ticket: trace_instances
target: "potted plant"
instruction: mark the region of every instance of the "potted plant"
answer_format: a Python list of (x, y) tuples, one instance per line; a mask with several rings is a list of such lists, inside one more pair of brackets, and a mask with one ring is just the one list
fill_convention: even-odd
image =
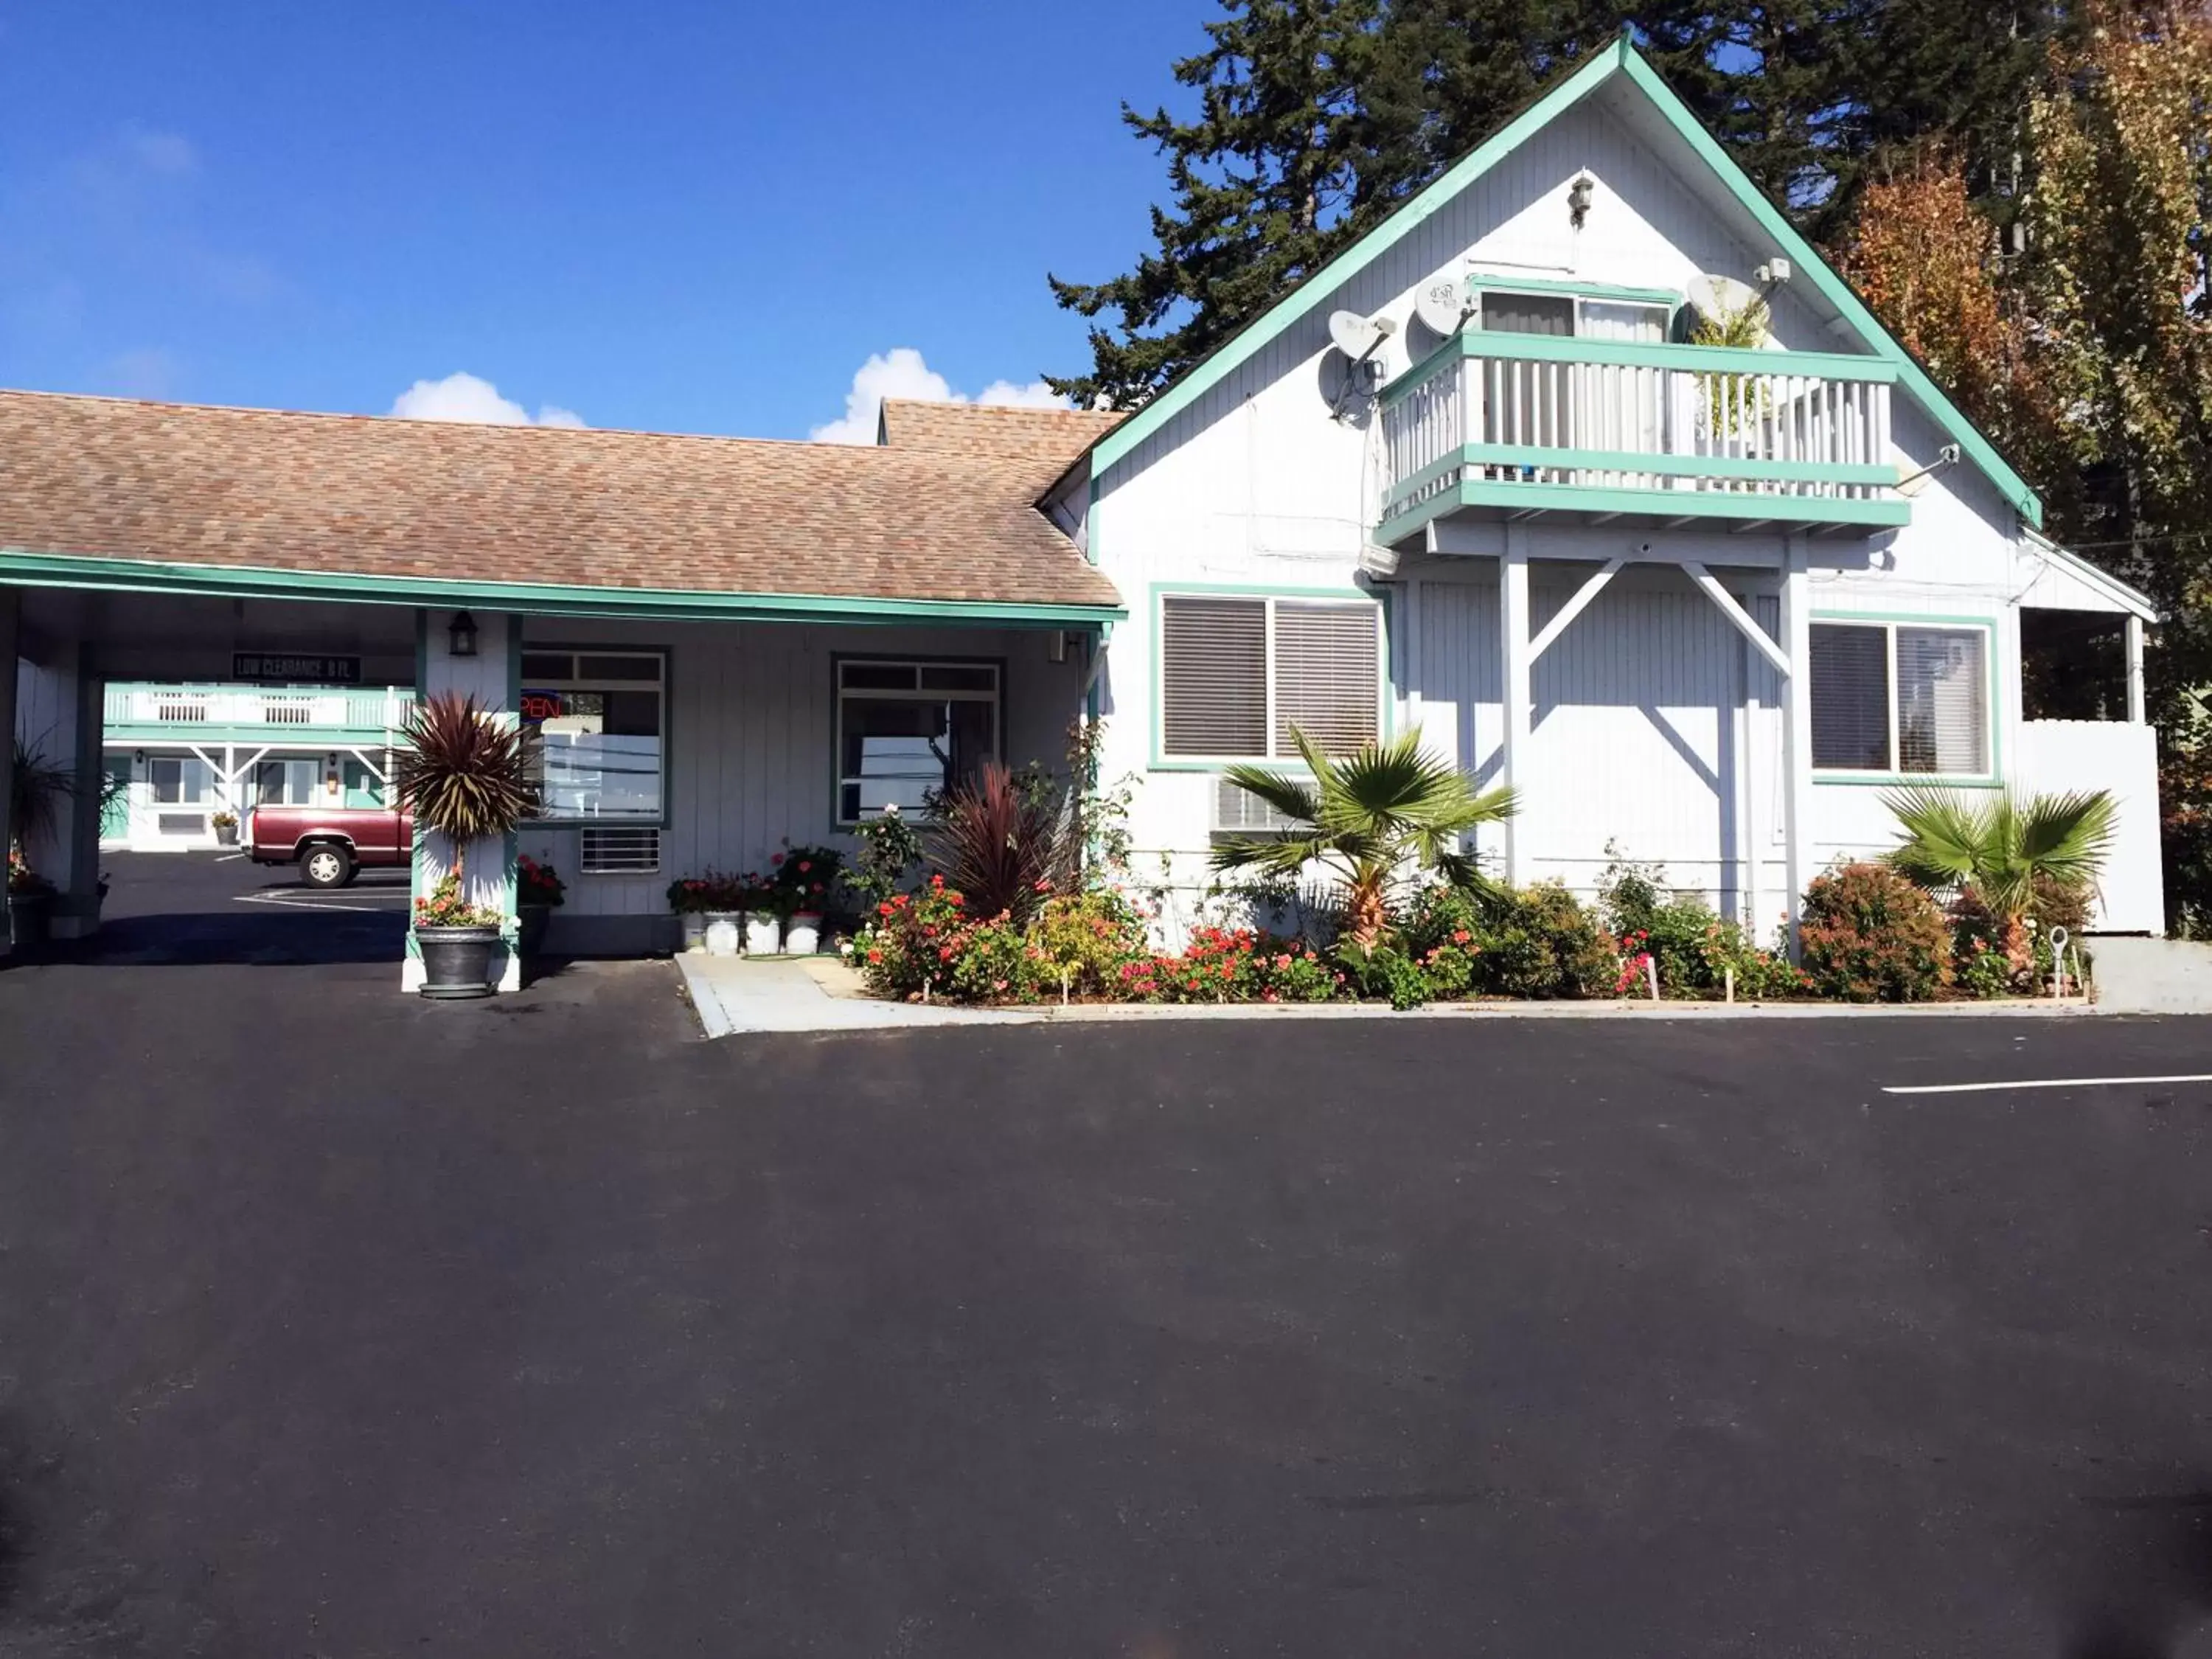
[(447, 840), (453, 854), (449, 872), (428, 897), (416, 901), (414, 933), (426, 973), (422, 995), (438, 999), (482, 997), (494, 991), (492, 960), (505, 923), (501, 915), (468, 901), (466, 854), (472, 842), (507, 835), (538, 808), (538, 796), (520, 728), (499, 721), (473, 697), (447, 692), (421, 699), (407, 714), (404, 747), (396, 759), (395, 778), (401, 798), (411, 804), (416, 824)]
[(703, 952), (707, 947), (708, 908), (713, 885), (712, 872), (705, 878), (684, 878), (672, 882), (665, 891), (670, 909), (678, 917), (682, 933), (682, 950), (691, 954)]
[(236, 815), (226, 810), (214, 813), (210, 821), (219, 846), (228, 848), (235, 846), (238, 841), (239, 820)]
[(820, 948), (823, 917), (840, 878), (844, 856), (835, 848), (816, 846), (791, 846), (787, 841), (784, 850), (775, 855), (775, 883), (790, 907), (783, 947), (791, 955), (811, 955)]
[(518, 864), (517, 901), (520, 947), (525, 957), (532, 957), (540, 952), (552, 910), (564, 902), (565, 884), (553, 866), (522, 854)]
[(704, 897), (705, 949), (708, 955), (733, 956), (739, 954), (744, 942), (745, 923), (744, 903), (755, 878), (750, 876), (731, 877), (709, 872)]
[(9, 855), (7, 893), (10, 940), (14, 950), (21, 951), (43, 946), (50, 938), (52, 905), (57, 891), (52, 883), (30, 867), (19, 850), (11, 849)]
[(769, 956), (780, 954), (782, 945), (782, 921), (789, 908), (788, 895), (774, 882), (750, 873), (740, 878), (738, 903), (743, 913), (744, 950), (748, 955)]

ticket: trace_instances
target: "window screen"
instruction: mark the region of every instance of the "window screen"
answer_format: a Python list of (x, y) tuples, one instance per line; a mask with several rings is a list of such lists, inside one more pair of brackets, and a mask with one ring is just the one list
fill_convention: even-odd
[(1168, 595), (1161, 607), (1162, 746), (1164, 756), (1231, 760), (1295, 757), (1294, 726), (1305, 732), (1331, 753), (1350, 752), (1375, 739), (1380, 729), (1381, 607), (1369, 601)]
[(1378, 731), (1377, 608), (1372, 605), (1316, 605), (1279, 602), (1275, 611), (1275, 742), (1278, 755), (1297, 751), (1291, 728), (1297, 726), (1328, 754), (1349, 753), (1376, 739)]
[(1896, 629), (1899, 769), (1900, 772), (1973, 775), (1987, 769), (1986, 637), (1980, 629), (1942, 629), (1901, 627)]
[(1267, 602), (1264, 599), (1170, 595), (1163, 600), (1162, 644), (1164, 752), (1174, 756), (1243, 757), (1267, 753)]
[(1813, 764), (1817, 768), (1857, 770), (1889, 770), (1889, 702), (1887, 629), (1878, 627), (1814, 625), (1810, 630), (1811, 672), (1810, 682)]

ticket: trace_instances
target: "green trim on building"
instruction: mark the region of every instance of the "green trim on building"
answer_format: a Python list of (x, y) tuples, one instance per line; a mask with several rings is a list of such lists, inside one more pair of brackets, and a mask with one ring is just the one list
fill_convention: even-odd
[(275, 598), (518, 611), (532, 614), (701, 621), (787, 621), (865, 623), (939, 623), (1016, 627), (1079, 626), (1127, 616), (1121, 606), (562, 586), (389, 576), (85, 557), (0, 547), (0, 580), (22, 585), (195, 594), (229, 598)]

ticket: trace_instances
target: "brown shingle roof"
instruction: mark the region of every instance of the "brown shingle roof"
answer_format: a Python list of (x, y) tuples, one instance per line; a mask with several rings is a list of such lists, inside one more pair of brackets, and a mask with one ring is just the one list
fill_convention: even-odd
[(577, 429), (486, 426), (0, 392), (0, 546), (46, 554), (453, 580), (520, 581), (576, 586), (1117, 606), (1115, 589), (1034, 506), (1034, 468), (1000, 455)]
[(889, 447), (951, 455), (993, 456), (1033, 465), (1036, 490), (1041, 492), (1056, 479), (1075, 459), (1126, 416), (1121, 412), (936, 403), (885, 399), (881, 407), (882, 430)]

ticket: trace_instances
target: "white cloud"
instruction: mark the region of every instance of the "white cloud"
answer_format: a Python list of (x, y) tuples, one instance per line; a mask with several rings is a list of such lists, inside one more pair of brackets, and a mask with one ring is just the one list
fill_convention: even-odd
[(586, 424), (575, 411), (558, 405), (543, 404), (534, 419), (524, 405), (501, 396), (494, 384), (466, 372), (458, 372), (439, 380), (419, 380), (396, 398), (389, 414), (394, 416), (422, 420), (513, 425), (530, 425), (581, 428)]
[(920, 349), (903, 346), (871, 356), (856, 372), (846, 397), (844, 416), (810, 430), (811, 441), (872, 445), (876, 441), (880, 403), (885, 398), (1046, 408), (1070, 407), (1042, 380), (1022, 385), (1002, 380), (991, 383), (973, 398), (954, 390), (944, 376), (929, 368)]
[(132, 125), (123, 129), (118, 148), (137, 165), (149, 172), (171, 175), (190, 174), (198, 169), (198, 157), (193, 144), (181, 135), (149, 131)]

